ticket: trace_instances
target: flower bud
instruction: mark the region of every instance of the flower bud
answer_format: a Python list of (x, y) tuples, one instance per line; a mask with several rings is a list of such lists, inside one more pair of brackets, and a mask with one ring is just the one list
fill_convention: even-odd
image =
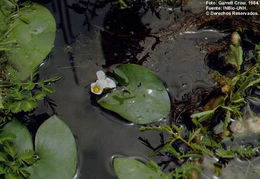
[(238, 32), (233, 32), (231, 36), (231, 44), (232, 44), (236, 46), (240, 45), (241, 41), (241, 38)]

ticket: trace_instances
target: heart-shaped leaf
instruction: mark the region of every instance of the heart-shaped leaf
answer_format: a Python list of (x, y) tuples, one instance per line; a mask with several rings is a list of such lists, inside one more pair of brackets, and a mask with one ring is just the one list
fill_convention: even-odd
[(33, 4), (32, 6), (28, 7), (21, 8), (17, 13), (18, 18), (15, 18), (10, 27), (11, 31), (8, 37), (8, 40), (16, 40), (17, 46), (7, 51), (6, 52), (9, 63), (15, 68), (14, 73), (17, 78), (24, 80), (31, 74), (50, 52), (53, 46), (56, 32), (56, 25), (55, 20), (49, 10), (42, 6), (37, 4)]
[[(30, 178), (35, 179), (72, 179), (76, 170), (77, 159), (77, 155), (76, 144), (73, 135), (67, 125), (55, 116), (52, 116), (41, 125), (36, 134), (35, 145), (35, 153), (39, 156), (39, 160), (33, 165), (28, 168), (31, 174)], [(16, 145), (17, 153), (28, 163), (30, 163), (30, 158), (26, 159), (26, 155), (33, 150), (33, 144), (31, 135), (27, 128), (17, 120), (14, 119), (10, 122), (4, 126), (2, 134), (8, 133), (15, 134), (14, 144)]]
[(159, 120), (169, 114), (171, 105), (169, 97), (164, 85), (160, 79), (153, 73), (144, 67), (139, 65), (131, 64), (125, 64), (127, 65), (122, 65), (115, 68), (114, 71), (117, 80), (124, 89), (122, 90), (114, 90), (110, 93), (101, 98), (98, 102), (101, 106), (109, 110), (113, 111), (117, 113), (121, 116), (128, 120), (138, 124), (142, 124), (151, 123)]
[(159, 171), (159, 172), (147, 166), (143, 163), (137, 160), (130, 158), (115, 158), (114, 161), (114, 169), (116, 174), (119, 179), (171, 179), (166, 175)]
[(39, 155), (39, 159), (34, 165), (29, 168), (31, 174), (30, 178), (33, 179), (72, 179), (74, 175), (76, 170), (77, 160), (77, 153), (75, 140), (73, 135), (71, 131), (66, 124), (62, 121), (56, 116), (53, 116), (50, 118), (41, 125), (37, 132), (35, 142), (35, 152)]

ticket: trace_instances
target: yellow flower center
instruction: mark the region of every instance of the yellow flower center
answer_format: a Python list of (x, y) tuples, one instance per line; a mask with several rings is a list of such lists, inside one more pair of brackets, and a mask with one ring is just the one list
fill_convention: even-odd
[(96, 93), (100, 91), (100, 88), (98, 86), (94, 86), (93, 91)]

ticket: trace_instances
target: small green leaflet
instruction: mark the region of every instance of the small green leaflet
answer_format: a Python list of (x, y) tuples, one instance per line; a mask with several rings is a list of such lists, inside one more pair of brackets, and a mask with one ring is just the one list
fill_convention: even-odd
[(235, 65), (237, 69), (237, 71), (240, 71), (242, 63), (243, 63), (243, 51), (241, 46), (238, 46), (230, 45), (231, 53), (232, 51), (233, 58), (231, 63)]

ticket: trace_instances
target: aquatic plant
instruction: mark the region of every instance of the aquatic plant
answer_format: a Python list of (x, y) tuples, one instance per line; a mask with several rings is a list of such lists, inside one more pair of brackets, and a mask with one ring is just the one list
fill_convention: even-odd
[[(244, 65), (245, 61), (239, 35), (236, 31), (232, 36), (234, 38), (230, 47), (231, 60), (227, 62), (234, 66), (237, 73), (231, 77), (224, 76), (217, 72), (212, 75), (218, 85), (214, 89), (210, 98), (203, 102), (204, 106), (199, 109), (186, 120), (192, 120), (194, 127), (189, 131), (185, 130), (184, 126), (179, 124), (163, 124), (159, 126), (155, 125), (141, 126), (140, 131), (158, 131), (167, 136), (158, 147), (153, 148), (154, 151), (149, 155), (151, 157), (164, 155), (175, 161), (182, 166), (174, 168), (164, 175), (177, 178), (197, 178), (202, 171), (202, 165), (203, 157), (207, 156), (211, 157), (215, 157), (215, 161), (214, 165), (216, 169), (216, 175), (220, 175), (218, 168), (222, 168), (225, 164), (223, 164), (237, 157), (248, 160), (258, 155), (259, 145), (248, 145), (244, 144), (236, 145), (228, 145), (229, 138), (233, 138), (234, 127), (232, 120), (241, 121), (240, 124), (252, 125), (250, 119), (246, 119), (242, 109), (246, 107), (250, 113), (254, 116), (250, 109), (249, 104), (253, 89), (258, 88), (260, 83), (259, 75), (260, 71), (259, 47), (257, 44), (254, 51), (255, 59), (252, 65), (248, 67)], [(131, 158), (124, 158), (125, 165), (128, 166), (126, 161), (129, 160), (129, 169), (133, 168), (133, 176), (142, 178), (142, 172), (136, 169), (149, 170), (143, 166), (138, 168), (139, 163), (136, 159), (134, 163)], [(126, 174), (131, 172), (128, 169), (118, 165), (120, 158), (116, 158), (114, 166), (117, 175), (121, 178), (127, 178)], [(148, 172), (150, 177), (161, 178), (165, 178), (161, 174), (160, 166), (155, 174)], [(251, 126), (247, 130), (252, 129), (254, 133), (257, 130)], [(258, 97), (253, 97), (255, 101), (260, 101)], [(216, 132), (216, 121), (219, 129)], [(181, 145), (182, 150), (177, 147)], [(149, 169), (149, 162), (147, 166)], [(205, 109), (202, 111), (198, 110)]]
[(50, 84), (60, 79), (60, 77), (52, 78), (45, 80), (38, 80), (37, 72), (35, 72), (38, 66), (46, 57), (50, 52), (53, 46), (56, 30), (56, 24), (54, 19), (50, 12), (44, 7), (38, 4), (26, 2), (22, 3), (17, 1), (1, 0), (0, 3), (0, 58), (1, 62), (0, 67), (0, 125), (2, 130), (0, 134), (0, 178), (25, 178), (40, 179), (51, 178), (55, 179), (60, 178), (69, 179), (73, 178), (76, 170), (77, 160), (77, 151), (74, 137), (67, 125), (55, 116), (53, 116), (44, 122), (38, 129), (34, 142), (30, 133), (25, 126), (15, 119), (16, 114), (23, 112), (30, 112), (38, 106), (38, 101), (44, 99), (48, 93), (54, 93), (54, 89)]
[(253, 88), (259, 86), (260, 82), (259, 76), (260, 68), (257, 46), (256, 44), (255, 50), (255, 57), (256, 61), (254, 65), (249, 68), (242, 71), (241, 69), (243, 64), (243, 53), (242, 48), (240, 44), (230, 44), (230, 48), (232, 55), (232, 59), (229, 63), (235, 66), (237, 73), (234, 77), (230, 78), (226, 77), (222, 75), (217, 72), (214, 72), (213, 79), (218, 82), (221, 93), (217, 98), (213, 106), (209, 106), (209, 103), (205, 105), (204, 109), (209, 109), (211, 110), (206, 110), (202, 112), (191, 115), (194, 121), (202, 122), (210, 118), (221, 108), (225, 111), (226, 115), (224, 123), (226, 129), (230, 122), (230, 118), (239, 120), (243, 121), (243, 116), (241, 110), (242, 107), (247, 105), (249, 101), (247, 99), (252, 93)]
[(161, 80), (157, 76), (147, 69), (139, 65), (131, 64), (125, 64), (114, 68), (114, 74), (116, 79), (121, 86), (100, 98), (98, 102), (101, 106), (107, 109), (117, 113), (121, 116), (128, 120), (138, 124), (143, 124), (155, 122), (160, 120), (168, 115), (170, 111), (170, 99), (168, 94)]
[(115, 170), (116, 173), (119, 179), (148, 179), (152, 178), (157, 179), (161, 178), (162, 179), (169, 179), (172, 177), (163, 173), (158, 165), (153, 161), (146, 163), (146, 165), (143, 163), (139, 161), (132, 158), (115, 158), (113, 162)]
[(111, 79), (107, 77), (106, 76), (104, 72), (102, 71), (97, 71), (96, 74), (97, 78), (96, 82), (92, 83), (91, 84), (91, 92), (97, 95), (103, 94), (102, 93), (105, 88), (106, 89), (111, 89), (116, 87), (116, 86), (115, 82)]
[(54, 18), (50, 12), (44, 7), (38, 4), (33, 3), (28, 5), (28, 3), (19, 5), (16, 1), (3, 0), (1, 3), (0, 19), (7, 24), (3, 26), (0, 30), (0, 51), (2, 51), (1, 58), (1, 68), (4, 68), (3, 64), (4, 64), (13, 71), (17, 78), (24, 80), (30, 76), (38, 66), (46, 57), (50, 52), (53, 46), (56, 32), (56, 24)]
[(1, 146), (0, 149), (0, 171), (0, 177), (3, 178), (28, 178), (30, 174), (28, 170), (27, 171), (27, 167), (31, 165), (37, 161), (37, 156), (33, 150), (25, 149), (21, 151), (19, 151), (18, 147), (14, 144), (15, 139), (15, 135), (9, 132), (1, 132), (0, 135)]
[(19, 178), (19, 176), (23, 178), (40, 179), (50, 178), (55, 179), (60, 178), (69, 179), (73, 178), (76, 170), (77, 160), (77, 151), (74, 137), (67, 125), (56, 116), (53, 116), (46, 120), (39, 128), (36, 134), (35, 141), (33, 142), (31, 134), (26, 127), (17, 120), (13, 120), (5, 126), (0, 134), (1, 144), (4, 144), (0, 154), (0, 167), (1, 169), (0, 176), (3, 175), (7, 178)]
[(0, 85), (0, 97), (1, 95), (0, 104), (0, 121), (1, 125), (11, 119), (12, 113), (17, 113), (22, 111), (27, 112), (31, 111), (36, 108), (38, 100), (43, 100), (47, 93), (53, 93), (54, 89), (49, 85), (60, 78), (54, 78), (36, 82), (36, 73), (34, 72), (39, 65), (49, 53), (53, 46), (56, 30), (56, 24), (54, 19), (50, 12), (44, 7), (38, 4), (30, 3), (27, 2), (23, 3), (16, 1), (2, 0), (0, 3), (1, 6), (0, 11), (0, 20), (5, 23), (0, 27), (0, 58), (1, 62), (0, 69), (1, 72), (0, 77), (1, 80)]
[(21, 80), (17, 79), (15, 75), (11, 75), (11, 73), (9, 73), (9, 78), (11, 79), (7, 81), (2, 84), (0, 84), (1, 90), (1, 104), (0, 111), (2, 115), (0, 117), (0, 124), (2, 125), (10, 120), (11, 120), (11, 113), (28, 112), (29, 112), (35, 109), (38, 105), (37, 101), (42, 100), (46, 97), (47, 93), (54, 93), (54, 89), (50, 84), (60, 79), (60, 77), (52, 78), (45, 80), (40, 81), (36, 81), (36, 74), (38, 73), (35, 73), (27, 80), (23, 82)]

